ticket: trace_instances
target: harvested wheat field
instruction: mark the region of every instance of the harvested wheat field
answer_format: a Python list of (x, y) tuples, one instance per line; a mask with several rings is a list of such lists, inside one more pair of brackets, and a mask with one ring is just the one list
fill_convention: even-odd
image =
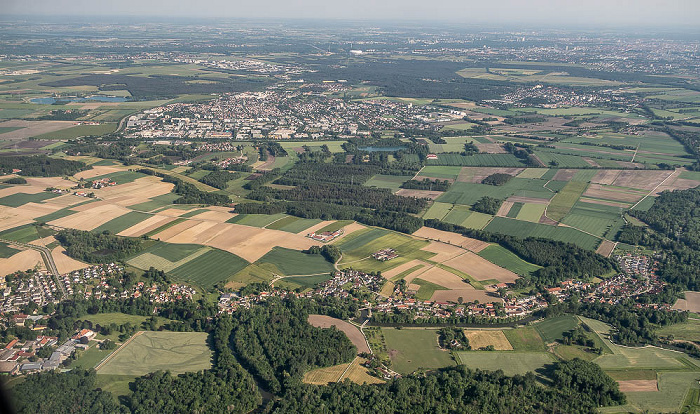
[(469, 275), (480, 281), (483, 280), (495, 279), (505, 283), (513, 283), (517, 280), (519, 276), (513, 272), (498, 266), (479, 256), (469, 251), (462, 255), (445, 262), (444, 264)]
[[(157, 214), (161, 216), (178, 217), (188, 212), (198, 209), (199, 208), (189, 209), (168, 208), (157, 212)], [(232, 214), (233, 217), (236, 214)]]
[[(75, 229), (80, 230), (92, 230), (114, 219), (130, 212), (127, 208), (109, 204), (102, 204), (84, 211), (79, 212), (66, 217), (60, 218), (49, 223), (55, 226)], [(92, 203), (85, 206), (94, 206)]]
[(52, 205), (40, 203), (29, 202), (21, 206), (16, 208), (18, 214), (24, 217), (34, 218), (46, 215), (54, 212), (60, 209), (60, 207)]
[(44, 201), (45, 204), (55, 206), (59, 208), (63, 208), (67, 207), (84, 202), (85, 198), (73, 195), (74, 194), (68, 194), (49, 199)]
[[(632, 203), (627, 203), (595, 199), (584, 197), (580, 197), (579, 201), (588, 203), (593, 204), (603, 205), (622, 208), (627, 208), (631, 207)], [(548, 223), (552, 224), (556, 225), (556, 223)]]
[(464, 253), (466, 252), (463, 248), (448, 244), (431, 240), (429, 244), (421, 249), (422, 250), (434, 253), (437, 254), (429, 259), (435, 262), (441, 263)]
[(217, 222), (204, 221), (188, 220), (194, 223), (194, 225), (182, 231), (165, 241), (172, 243), (186, 243), (203, 244), (210, 239), (216, 236), (221, 231), (226, 230), (222, 228), (217, 228)]
[(601, 170), (596, 173), (596, 175), (591, 179), (591, 183), (594, 184), (612, 185), (612, 184), (619, 175), (622, 170)]
[(221, 223), (225, 222), (235, 216), (235, 215), (228, 211), (216, 210), (210, 210), (203, 212), (192, 217), (192, 219), (198, 220), (202, 220), (213, 221)]
[(410, 282), (417, 277), (421, 279), (444, 287), (450, 289), (463, 289), (470, 285), (462, 278), (448, 271), (438, 267), (432, 267), (427, 270), (419, 272), (415, 272), (405, 278), (406, 282)]
[(78, 179), (84, 178), (82, 179), (87, 179), (108, 174), (111, 174), (117, 172), (125, 171), (124, 167), (119, 168), (114, 166), (93, 166), (93, 168), (88, 170), (82, 171), (73, 176)]
[(9, 258), (0, 258), (0, 276), (4, 276), (19, 271), (24, 271), (35, 268), (37, 266), (40, 268), (44, 268), (44, 263), (40, 253), (34, 250), (24, 250), (18, 253), (17, 253)]
[(46, 120), (42, 121), (16, 120), (10, 120), (0, 123), (0, 127), (21, 128), (16, 130), (0, 134), (0, 139), (5, 140), (13, 140), (17, 141), (26, 139), (43, 134), (73, 127), (76, 125), (73, 121), (50, 121)]
[(502, 330), (464, 330), (465, 335), (469, 341), (469, 344), (474, 351), (490, 345), (494, 347), (495, 350), (513, 350), (512, 346), (504, 334)]
[(334, 326), (345, 333), (348, 338), (357, 348), (357, 353), (371, 353), (364, 336), (357, 327), (343, 320), (324, 315), (309, 315), (308, 322), (315, 327), (324, 328), (329, 328)]
[(613, 242), (608, 240), (604, 240), (597, 249), (596, 252), (597, 253), (603, 256), (608, 257), (610, 256), (617, 244)]
[(503, 302), (499, 297), (489, 295), (486, 291), (470, 288), (468, 289), (437, 290), (436, 290), (431, 299), (432, 301), (441, 302), (447, 302), (458, 303), (458, 299), (461, 297), (464, 303), (472, 302), (477, 300), (481, 303), (492, 302)]
[(163, 181), (157, 177), (143, 177), (132, 182), (118, 185), (111, 187), (106, 187), (95, 191), (96, 195), (103, 199), (113, 203), (125, 206), (129, 206), (146, 202), (152, 198), (170, 193), (174, 185)]
[(427, 239), (439, 241), (450, 244), (459, 246), (474, 252), (479, 252), (489, 245), (489, 243), (474, 239), (462, 236), (462, 235), (455, 233), (443, 231), (427, 227), (423, 227), (412, 234), (415, 236)]
[(0, 189), (0, 198), (1, 198), (19, 193), (30, 194), (36, 194), (44, 192), (44, 188), (35, 187), (31, 186), (11, 186), (11, 187)]
[(619, 387), (620, 392), (651, 392), (658, 391), (658, 387), (657, 380), (624, 380), (618, 381)]
[(674, 305), (672, 309), (686, 310), (691, 312), (700, 313), (700, 292), (687, 291), (683, 294), (685, 295), (685, 299), (678, 299)]
[(81, 262), (70, 257), (65, 253), (65, 249), (61, 246), (59, 246), (50, 251), (53, 258), (59, 273), (67, 273), (72, 271), (89, 267), (89, 265), (85, 263)]
[(176, 219), (172, 217), (166, 217), (159, 215), (154, 215), (117, 234), (123, 236), (134, 237), (138, 237), (149, 232), (158, 228)]
[(42, 190), (48, 187), (65, 188), (70, 188), (76, 184), (72, 181), (66, 180), (60, 177), (22, 177), (26, 179), (28, 185), (36, 187)]

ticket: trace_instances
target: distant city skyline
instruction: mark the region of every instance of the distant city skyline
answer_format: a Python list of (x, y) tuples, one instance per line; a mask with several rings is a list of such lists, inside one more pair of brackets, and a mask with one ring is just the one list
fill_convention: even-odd
[(502, 0), (498, 2), (490, 2), (467, 0), (436, 0), (432, 1), (400, 0), (356, 0), (351, 2), (332, 0), (269, 0), (247, 1), (205, 0), (191, 1), (169, 0), (121, 0), (117, 2), (98, 0), (0, 0), (0, 9), (4, 15), (57, 16), (128, 16), (189, 17), (297, 19), (327, 19), (416, 21), (444, 21), (467, 24), (506, 25), (510, 24), (561, 27), (569, 25), (578, 27), (597, 26), (636, 28), (642, 30), (647, 27), (696, 27), (700, 25), (700, 0)]

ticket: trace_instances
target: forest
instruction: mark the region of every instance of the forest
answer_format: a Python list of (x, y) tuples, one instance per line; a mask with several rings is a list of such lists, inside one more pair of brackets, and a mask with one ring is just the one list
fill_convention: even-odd
[(35, 155), (33, 156), (4, 156), (0, 157), (0, 172), (3, 174), (9, 174), (16, 170), (20, 170), (19, 175), (47, 177), (73, 175), (81, 171), (92, 168), (81, 162), (55, 158), (51, 158), (45, 155)]
[(306, 385), (287, 389), (280, 399), (275, 400), (266, 408), (265, 413), (289, 413), (314, 414), (320, 412), (344, 412), (363, 413), (368, 412), (384, 414), (425, 413), (594, 413), (600, 405), (616, 405), (625, 403), (625, 398), (613, 380), (592, 363), (579, 360), (554, 364), (554, 381), (551, 387), (540, 386), (533, 373), (511, 377), (504, 376), (502, 371), (473, 371), (463, 366), (447, 368), (423, 375), (409, 376), (392, 380), (386, 383), (372, 386), (362, 386), (346, 381), (322, 387)]
[(121, 261), (141, 250), (143, 240), (134, 238), (123, 237), (112, 235), (108, 233), (100, 233), (70, 229), (66, 229), (58, 232), (54, 237), (64, 246), (67, 255), (78, 260), (90, 263), (105, 263)]
[(447, 191), (451, 185), (448, 180), (440, 181), (442, 180), (431, 180), (427, 178), (420, 180), (414, 180), (412, 179), (402, 183), (400, 187), (406, 189), (414, 189), (436, 191)]
[(237, 172), (221, 171), (213, 171), (198, 180), (203, 183), (219, 189), (226, 189), (229, 181), (239, 178), (242, 174)]
[(498, 211), (500, 207), (504, 200), (497, 199), (489, 196), (483, 196), (472, 205), (471, 209), (477, 212), (486, 214), (495, 215)]

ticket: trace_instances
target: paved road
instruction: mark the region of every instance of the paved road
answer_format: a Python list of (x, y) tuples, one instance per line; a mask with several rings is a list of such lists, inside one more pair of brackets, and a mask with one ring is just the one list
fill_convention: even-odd
[(54, 276), (54, 281), (58, 287), (61, 291), (64, 298), (67, 298), (67, 294), (60, 278), (60, 274), (56, 266), (53, 258), (49, 249), (43, 246), (36, 245), (3, 239), (0, 239), (0, 242), (17, 245), (20, 246), (38, 251), (40, 253), (48, 271)]

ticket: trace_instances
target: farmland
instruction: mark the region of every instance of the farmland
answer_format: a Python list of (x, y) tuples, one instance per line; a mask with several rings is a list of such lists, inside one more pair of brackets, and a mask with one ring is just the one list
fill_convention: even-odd
[(528, 372), (534, 372), (554, 362), (555, 358), (551, 354), (544, 352), (526, 352), (504, 351), (461, 351), (456, 353), (459, 361), (466, 366), (472, 369), (493, 370), (502, 370), (505, 375), (509, 375), (524, 374)]

